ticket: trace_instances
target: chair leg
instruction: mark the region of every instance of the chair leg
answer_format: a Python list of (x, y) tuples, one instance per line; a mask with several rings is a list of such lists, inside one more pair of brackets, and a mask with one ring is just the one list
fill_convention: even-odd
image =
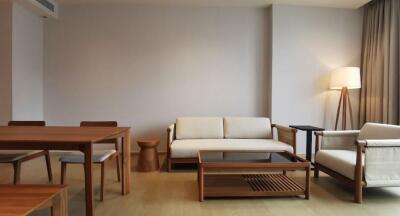
[(100, 201), (103, 201), (104, 199), (104, 186), (105, 170), (105, 162), (102, 162), (101, 165), (101, 186), (100, 197)]
[(117, 172), (117, 178), (119, 183), (121, 180), (120, 175), (121, 177), (120, 168), (120, 164), (119, 155), (117, 155), (116, 158)]
[(61, 164), (61, 184), (65, 184), (65, 180), (67, 167), (67, 163), (63, 162)]
[(354, 201), (357, 203), (362, 203), (362, 198), (363, 188), (361, 184), (355, 183), (355, 192)]
[(21, 167), (21, 163), (20, 161), (16, 161), (14, 162), (13, 163), (14, 173), (14, 177), (13, 182), (14, 184), (18, 184), (20, 183)]
[(49, 182), (52, 182), (53, 180), (52, 171), (50, 157), (49, 151), (45, 151), (45, 157), (47, 169), (47, 171)]

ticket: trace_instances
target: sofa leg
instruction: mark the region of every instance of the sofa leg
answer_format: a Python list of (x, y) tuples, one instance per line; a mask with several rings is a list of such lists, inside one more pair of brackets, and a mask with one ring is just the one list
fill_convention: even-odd
[(171, 172), (172, 168), (172, 164), (171, 159), (168, 159), (167, 162), (167, 171), (170, 172)]
[(319, 169), (315, 164), (314, 167), (314, 178), (319, 178)]

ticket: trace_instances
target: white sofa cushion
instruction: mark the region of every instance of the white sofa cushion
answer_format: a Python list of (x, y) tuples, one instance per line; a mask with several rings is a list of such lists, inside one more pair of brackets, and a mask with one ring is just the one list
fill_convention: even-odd
[(183, 117), (177, 118), (176, 125), (176, 139), (180, 140), (183, 139), (223, 139), (223, 119), (220, 117)]
[(171, 158), (196, 158), (199, 150), (250, 150), (273, 151), (286, 151), (293, 152), (293, 147), (285, 143), (270, 139), (188, 139), (186, 140), (174, 140), (171, 145)]
[[(318, 151), (315, 158), (316, 162), (324, 166), (345, 176), (353, 180), (354, 180), (354, 175), (356, 164), (356, 155), (357, 155), (356, 151), (348, 150), (322, 150)], [(364, 163), (364, 154), (363, 156), (363, 165)]]
[(400, 139), (400, 126), (395, 125), (391, 125), (374, 123), (367, 123), (361, 128), (360, 133), (358, 138), (359, 140), (376, 139)]
[(234, 139), (272, 139), (272, 134), (271, 123), (269, 118), (257, 117), (224, 117), (224, 134), (225, 138)]

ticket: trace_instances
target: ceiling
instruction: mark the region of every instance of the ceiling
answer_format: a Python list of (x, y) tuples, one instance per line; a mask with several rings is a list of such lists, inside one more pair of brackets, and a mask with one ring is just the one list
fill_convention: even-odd
[(264, 7), (269, 5), (273, 3), (276, 4), (302, 5), (307, 6), (316, 6), (325, 7), (344, 8), (355, 9), (360, 7), (372, 0), (55, 0), (63, 5), (76, 4), (99, 4), (117, 3), (145, 5), (159, 5), (182, 6), (232, 6), (255, 7)]

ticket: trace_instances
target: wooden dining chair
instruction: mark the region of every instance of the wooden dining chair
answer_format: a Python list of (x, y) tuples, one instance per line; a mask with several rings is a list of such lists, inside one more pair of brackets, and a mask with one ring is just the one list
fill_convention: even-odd
[[(98, 149), (98, 144), (93, 147), (93, 163), (101, 165), (101, 187), (100, 200), (103, 201), (104, 193), (105, 164), (111, 159), (115, 158), (117, 167), (117, 178), (120, 182), (120, 174), (119, 145), (118, 139), (106, 139), (108, 140), (103, 140), (97, 143), (108, 144), (114, 144), (113, 149)], [(71, 153), (60, 158), (61, 166), (61, 184), (65, 184), (65, 179), (67, 168), (67, 164), (84, 164), (84, 155), (81, 153)], [(80, 124), (81, 127), (117, 127), (117, 121), (82, 121)]]
[[(47, 150), (41, 150), (37, 151), (31, 150), (0, 150), (0, 163), (9, 163), (13, 165), (14, 173), (13, 184), (20, 184), (21, 166), (23, 162), (31, 160), (39, 157), (44, 156), (46, 161), (47, 171), (49, 181), (52, 182), (52, 174), (50, 158), (49, 151)], [(46, 125), (45, 121), (9, 121), (7, 126), (44, 126)]]

